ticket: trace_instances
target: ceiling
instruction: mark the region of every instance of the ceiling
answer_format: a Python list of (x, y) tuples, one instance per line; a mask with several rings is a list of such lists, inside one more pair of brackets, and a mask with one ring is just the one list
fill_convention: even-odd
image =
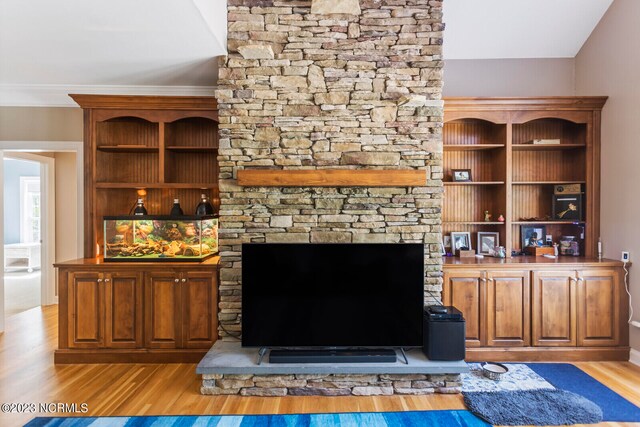
[(510, 58), (574, 58), (613, 1), (614, 0), (444, 0), (445, 42), (443, 46), (445, 59), (487, 59)]
[(23, 103), (37, 102), (35, 98), (57, 96), (53, 104), (66, 103), (72, 105), (72, 101), (60, 98), (59, 90), (65, 93), (75, 90), (79, 92), (101, 91), (115, 85), (115, 91), (159, 94), (166, 88), (169, 94), (176, 92), (184, 93), (186, 87), (211, 89), (217, 78), (217, 56), (225, 54), (226, 36), (226, 3), (219, 0), (72, 0), (55, 1), (47, 0), (0, 0), (0, 105), (5, 105), (22, 92)]
[[(97, 93), (190, 95), (211, 94), (217, 75), (217, 56), (226, 54), (226, 2), (222, 0), (33, 0), (0, 0), (0, 105), (45, 105), (54, 106), (75, 105), (67, 93)], [(574, 57), (597, 24), (613, 0), (444, 0), (444, 15), (446, 26), (444, 49), (445, 59), (538, 58)]]

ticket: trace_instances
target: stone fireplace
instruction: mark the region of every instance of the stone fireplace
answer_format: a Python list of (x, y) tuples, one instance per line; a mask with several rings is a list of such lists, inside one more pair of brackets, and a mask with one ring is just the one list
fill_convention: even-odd
[[(442, 77), (442, 0), (285, 0), (228, 0), (228, 56), (221, 61), (217, 94), (220, 120), (220, 226), (221, 276), (219, 309), (220, 335), (224, 340), (241, 333), (241, 244), (247, 242), (359, 243), (370, 242), (422, 242), (425, 246), (425, 291), (425, 301), (438, 296), (441, 289), (441, 257), (442, 137), (443, 107), (441, 99)], [(410, 187), (241, 187), (236, 181), (238, 169), (424, 169), (427, 178), (423, 186)]]

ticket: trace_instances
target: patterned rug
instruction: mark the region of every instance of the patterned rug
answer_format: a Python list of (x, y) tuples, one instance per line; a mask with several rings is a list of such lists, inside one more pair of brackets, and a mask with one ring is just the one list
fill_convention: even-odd
[(483, 376), (480, 363), (468, 363), (470, 369), (470, 373), (462, 374), (463, 392), (486, 392), (509, 391), (518, 391), (539, 390), (541, 389), (552, 390), (556, 388), (525, 364), (508, 364), (509, 372), (504, 375), (500, 381), (493, 381)]
[(36, 418), (25, 426), (29, 427), (151, 427), (285, 427), (359, 427), (363, 426), (372, 427), (423, 427), (427, 426), (436, 427), (486, 427), (491, 426), (469, 412), (462, 411), (425, 411), (366, 413), (320, 414), (266, 415), (232, 416), (190, 416), (130, 417), (94, 417), (46, 418)]
[(501, 392), (523, 392), (541, 390), (563, 390), (574, 393), (591, 401), (601, 408), (603, 415), (603, 421), (612, 422), (640, 422), (640, 409), (632, 403), (573, 365), (562, 363), (545, 363), (507, 364), (509, 372), (503, 375), (500, 381), (489, 380), (482, 375), (480, 365), (476, 363), (469, 363), (471, 372), (463, 375), (463, 393), (499, 392), (495, 395), (496, 405), (500, 404)]

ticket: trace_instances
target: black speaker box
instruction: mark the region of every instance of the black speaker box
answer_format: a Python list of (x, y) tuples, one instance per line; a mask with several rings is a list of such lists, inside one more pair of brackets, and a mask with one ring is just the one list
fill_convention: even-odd
[(462, 313), (454, 307), (436, 306), (430, 306), (425, 310), (424, 317), (424, 326), (423, 351), (429, 360), (434, 360), (451, 361), (464, 360), (465, 356), (465, 321)]

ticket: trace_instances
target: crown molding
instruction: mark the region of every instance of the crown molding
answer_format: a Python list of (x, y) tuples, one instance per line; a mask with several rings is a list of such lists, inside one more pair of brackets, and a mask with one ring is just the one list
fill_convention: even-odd
[(215, 86), (144, 86), (122, 85), (53, 85), (19, 84), (0, 84), (0, 106), (5, 107), (78, 107), (69, 94), (94, 94), (117, 95), (141, 95), (164, 96), (214, 96)]

